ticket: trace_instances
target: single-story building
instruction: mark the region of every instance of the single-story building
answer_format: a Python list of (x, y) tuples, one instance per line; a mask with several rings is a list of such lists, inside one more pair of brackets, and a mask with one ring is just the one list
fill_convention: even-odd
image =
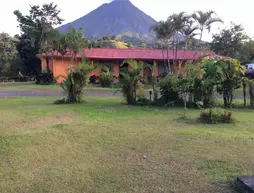
[[(199, 59), (203, 55), (216, 55), (213, 51), (201, 50), (197, 51), (193, 50), (177, 50), (177, 57), (173, 50), (166, 51), (166, 50), (155, 49), (131, 48), (126, 49), (112, 48), (93, 48), (89, 49), (83, 49), (83, 54), (90, 60), (97, 64), (103, 65), (108, 67), (112, 72), (117, 79), (120, 72), (125, 71), (131, 70), (130, 64), (123, 64), (123, 61), (127, 59), (139, 60), (149, 64), (157, 63), (155, 71), (155, 75), (158, 77), (166, 73), (167, 72), (165, 62), (166, 64), (169, 57), (171, 64), (175, 61), (172, 67), (175, 72), (179, 70), (178, 67), (179, 62), (181, 62), (182, 70), (184, 70), (186, 61), (191, 60), (195, 60)], [(67, 54), (63, 56), (56, 52), (48, 58), (45, 54), (40, 55), (42, 71), (47, 70), (47, 64), (46, 60), (48, 60), (49, 68), (53, 73), (54, 77), (58, 77), (60, 75), (65, 75), (70, 67), (71, 55)], [(82, 58), (81, 54), (77, 54), (76, 61), (72, 61), (72, 65), (76, 65), (80, 62)], [(143, 76), (151, 76), (151, 71), (148, 67), (143, 70)], [(91, 76), (95, 75), (96, 76), (100, 76), (100, 69), (96, 69), (89, 75)], [(58, 83), (62, 81), (61, 79), (58, 79)]]

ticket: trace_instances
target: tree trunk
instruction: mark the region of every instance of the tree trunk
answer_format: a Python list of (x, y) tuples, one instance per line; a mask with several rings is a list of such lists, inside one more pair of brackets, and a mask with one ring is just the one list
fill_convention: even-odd
[(171, 73), (172, 70), (171, 69), (169, 55), (169, 44), (167, 47), (167, 61), (168, 69), (168, 73)]
[(202, 26), (201, 31), (199, 42), (199, 47), (201, 47), (201, 43), (203, 34), (203, 28)]
[(229, 87), (227, 89), (226, 87), (223, 91), (223, 93), (224, 107), (230, 108), (231, 106), (232, 108), (233, 96), (233, 89)]
[(249, 89), (250, 97), (250, 101), (251, 107), (254, 107), (254, 83), (252, 82), (250, 83), (249, 84)]
[(244, 103), (244, 107), (246, 107), (246, 102), (247, 104), (246, 99), (246, 83), (244, 81), (243, 86), (243, 93)]
[[(162, 54), (165, 67), (167, 74), (168, 72), (168, 66), (167, 66), (164, 54), (164, 46), (165, 45), (161, 44), (162, 48)], [(164, 70), (164, 72), (165, 72), (165, 71)]]
[(185, 42), (185, 50), (189, 49), (188, 48), (188, 41), (189, 39), (188, 36)]
[(184, 119), (186, 117), (187, 105), (187, 101), (188, 93), (184, 93)]
[(50, 73), (49, 62), (49, 58), (50, 57), (46, 56), (46, 65), (47, 73), (49, 74)]

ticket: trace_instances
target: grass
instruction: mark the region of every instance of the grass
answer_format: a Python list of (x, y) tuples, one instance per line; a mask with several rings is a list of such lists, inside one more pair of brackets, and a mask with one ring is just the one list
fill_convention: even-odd
[(206, 125), (195, 123), (195, 119), (199, 114), (199, 110), (188, 110), (187, 114), (189, 119), (183, 121), (178, 119), (184, 111), (179, 108), (160, 109), (144, 107), (132, 107), (121, 104), (122, 98), (105, 98), (99, 97), (87, 98), (87, 103), (76, 105), (52, 105), (56, 98), (46, 98), (19, 97), (15, 98), (0, 98), (0, 152), (0, 189), (2, 193), (23, 192), (112, 192), (122, 193), (133, 192), (212, 192), (236, 192), (234, 182), (237, 176), (254, 174), (254, 129), (253, 110), (233, 110), (233, 116), (239, 121), (232, 125)]
[[(51, 91), (61, 92), (62, 90), (59, 84), (45, 85), (40, 85), (36, 84), (33, 82), (9, 82), (5, 83), (0, 83), (0, 92), (1, 90), (8, 91), (20, 91), (24, 90), (29, 91), (44, 91), (53, 92)], [(120, 86), (117, 84), (113, 84), (111, 88), (104, 88), (99, 84), (89, 84), (86, 88), (86, 90), (105, 91), (115, 91), (120, 89)], [(151, 85), (145, 85), (144, 88), (145, 90), (151, 89)]]
[[(17, 91), (18, 90), (24, 90), (41, 91), (61, 91), (60, 85), (59, 84), (45, 85), (38, 85), (33, 82), (10, 82), (6, 83), (0, 83), (0, 91), (3, 90), (13, 91), (13, 90)], [(100, 90), (111, 91), (115, 91), (117, 88), (115, 86), (111, 88), (103, 88), (99, 85), (88, 85), (88, 90)]]

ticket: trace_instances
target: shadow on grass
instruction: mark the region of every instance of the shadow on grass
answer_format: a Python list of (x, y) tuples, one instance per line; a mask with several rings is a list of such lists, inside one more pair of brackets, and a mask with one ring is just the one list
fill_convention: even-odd
[(229, 182), (229, 186), (232, 191), (232, 192), (239, 193), (245, 193), (246, 192), (243, 186), (244, 185), (242, 185), (238, 183), (236, 182), (238, 181), (232, 181), (234, 182)]

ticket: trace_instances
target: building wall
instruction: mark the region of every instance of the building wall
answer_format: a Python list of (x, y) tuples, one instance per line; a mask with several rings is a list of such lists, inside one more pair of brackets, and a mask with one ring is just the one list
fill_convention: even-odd
[[(57, 80), (58, 84), (59, 83), (63, 81), (63, 78), (58, 76), (64, 75), (68, 75), (67, 74), (71, 66), (75, 66), (77, 65), (79, 61), (74, 61), (71, 63), (69, 59), (54, 58), (49, 61), (49, 66), (52, 71), (54, 76)], [(116, 77), (115, 82), (118, 82), (119, 72), (120, 71), (119, 66), (120, 61), (116, 60), (116, 61), (111, 62), (113, 66), (113, 73), (115, 77)], [(46, 69), (46, 59), (44, 58), (41, 59), (42, 71), (45, 71)], [(99, 76), (100, 74), (100, 69), (96, 69), (89, 75), (91, 76), (96, 75), (94, 76)], [(142, 75), (151, 76), (151, 71), (147, 69), (145, 71), (143, 70), (141, 74)], [(157, 78), (160, 74), (159, 73), (159, 69), (158, 64), (155, 69), (155, 75)], [(93, 60), (93, 61), (95, 64), (104, 63), (104, 61)], [(130, 65), (128, 65), (128, 70), (131, 71), (132, 69)], [(178, 67), (176, 67), (178, 66), (174, 67), (174, 71), (177, 71)], [(105, 63), (108, 63), (106, 60)], [(184, 68), (184, 65), (181, 67)]]
[(42, 73), (44, 70), (45, 72), (47, 68), (46, 65), (46, 58), (42, 58), (41, 61), (41, 65)]
[[(51, 64), (54, 77), (55, 78), (56, 78), (58, 83), (62, 82), (63, 80), (63, 78), (58, 76), (64, 75), (67, 75), (71, 66), (75, 66), (80, 62), (78, 61), (69, 62), (71, 61), (67, 59), (63, 59), (55, 58), (56, 59), (52, 60)], [(118, 77), (119, 75), (119, 66), (117, 62), (113, 64), (114, 66), (113, 65), (114, 72), (114, 76)], [(90, 73), (90, 76), (94, 76), (92, 75), (99, 76), (100, 74), (100, 68), (96, 69)], [(46, 61), (43, 57), (42, 62), (42, 70), (46, 70)], [(93, 62), (94, 62), (95, 64), (99, 62), (95, 60), (94, 60)]]

